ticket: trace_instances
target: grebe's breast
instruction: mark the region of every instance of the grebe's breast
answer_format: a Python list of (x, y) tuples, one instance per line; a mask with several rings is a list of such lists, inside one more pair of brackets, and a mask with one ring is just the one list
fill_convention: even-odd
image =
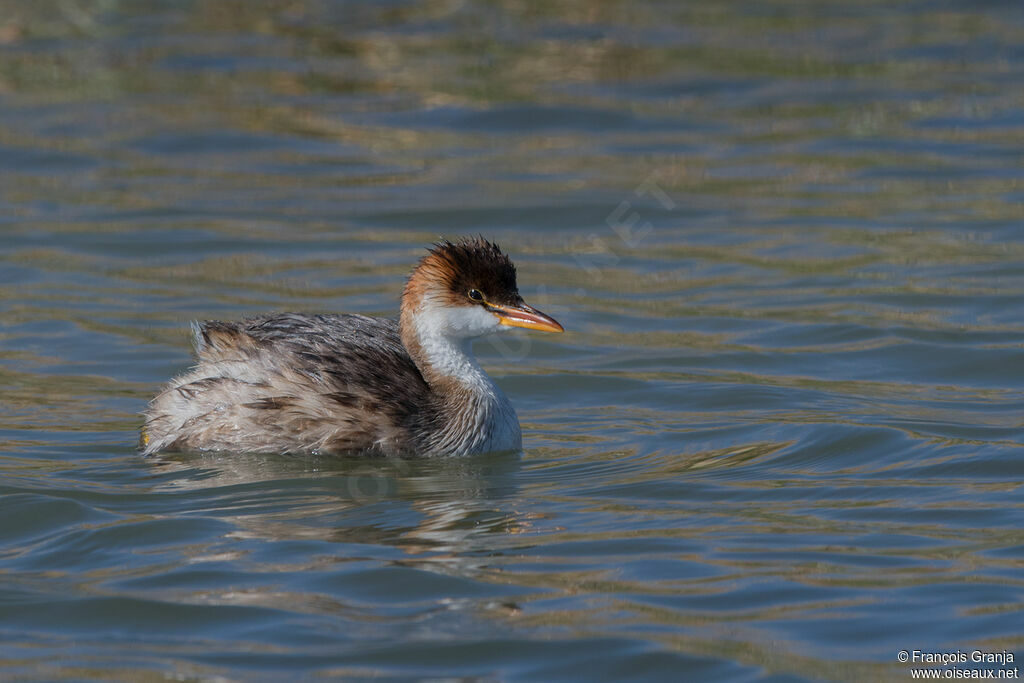
[(456, 392), (448, 393), (449, 398), (457, 397), (435, 413), (431, 424), (425, 424), (423, 432), (427, 451), (432, 453), (465, 454), (520, 450), (522, 445), (521, 430), (518, 418), (509, 400), (497, 385), (485, 375), (487, 386), (482, 389), (478, 385), (460, 395)]

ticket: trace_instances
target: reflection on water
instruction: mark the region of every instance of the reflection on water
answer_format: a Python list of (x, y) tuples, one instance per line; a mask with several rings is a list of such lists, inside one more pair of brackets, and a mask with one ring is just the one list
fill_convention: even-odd
[[(0, 4), (0, 505), (0, 668), (24, 679), (146, 680), (154, 677), (253, 680), (318, 676), (531, 679), (906, 679), (898, 649), (1014, 651), (1023, 658), (1022, 389), (1020, 379), (1024, 247), (1020, 237), (1024, 17), (1014, 4), (682, 2), (123, 3), (78, 1)], [(516, 335), (477, 342), (478, 355), (518, 408), (525, 452), (448, 462), (183, 454), (143, 460), (134, 451), (141, 410), (160, 384), (189, 365), (186, 321), (286, 310), (394, 315), (405, 273), (437, 237), (481, 233), (503, 244), (517, 262), (524, 297), (566, 325), (558, 339)]]
[[(225, 517), (249, 533), (271, 541), (303, 538), (395, 546), (411, 556), (426, 553), (466, 554), (488, 548), (487, 541), (474, 541), (479, 535), (517, 533), (529, 529), (529, 517), (501, 505), (515, 499), (521, 462), (515, 454), (496, 454), (469, 459), (433, 459), (429, 460), (338, 458), (261, 455), (165, 454), (152, 464), (160, 483), (153, 491), (196, 494), (193, 498), (212, 498), (207, 509)], [(226, 507), (222, 496), (233, 496), (240, 491), (255, 491), (259, 497)], [(382, 523), (390, 515), (396, 523)]]

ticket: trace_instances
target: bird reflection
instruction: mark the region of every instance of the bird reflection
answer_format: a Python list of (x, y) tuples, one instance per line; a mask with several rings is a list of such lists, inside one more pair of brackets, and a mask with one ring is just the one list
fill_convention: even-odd
[(352, 544), (384, 545), (400, 549), (408, 559), (430, 554), (432, 560), (493, 548), (495, 535), (521, 534), (531, 529), (532, 517), (515, 509), (517, 475), (522, 467), (517, 453), (498, 453), (468, 458), (409, 459), (263, 455), (255, 454), (174, 453), (151, 461), (159, 492), (184, 494), (193, 512), (204, 512), (236, 523), (242, 535), (275, 541), (303, 539)]

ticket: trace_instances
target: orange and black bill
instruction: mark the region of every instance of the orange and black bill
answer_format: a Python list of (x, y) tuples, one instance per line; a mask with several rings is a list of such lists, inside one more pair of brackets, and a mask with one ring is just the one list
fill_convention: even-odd
[(488, 304), (486, 309), (498, 317), (502, 325), (525, 328), (539, 331), (560, 333), (564, 331), (562, 325), (549, 316), (523, 302), (517, 305), (500, 305)]

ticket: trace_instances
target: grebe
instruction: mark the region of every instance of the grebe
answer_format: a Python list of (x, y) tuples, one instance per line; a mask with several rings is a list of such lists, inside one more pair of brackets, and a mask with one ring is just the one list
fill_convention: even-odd
[(352, 314), (314, 315), (285, 313), (233, 322), (209, 321), (192, 325), (197, 363), (189, 372), (169, 382), (147, 407), (140, 448), (146, 455), (166, 450), (209, 450), (246, 452), (462, 455), (521, 448), (521, 428), (509, 400), (478, 364), (470, 350), (471, 339), (507, 326), (562, 333), (561, 324), (525, 303), (518, 292), (514, 265), (497, 245), (480, 238), (434, 244), (412, 272), (402, 294), (399, 321)]

